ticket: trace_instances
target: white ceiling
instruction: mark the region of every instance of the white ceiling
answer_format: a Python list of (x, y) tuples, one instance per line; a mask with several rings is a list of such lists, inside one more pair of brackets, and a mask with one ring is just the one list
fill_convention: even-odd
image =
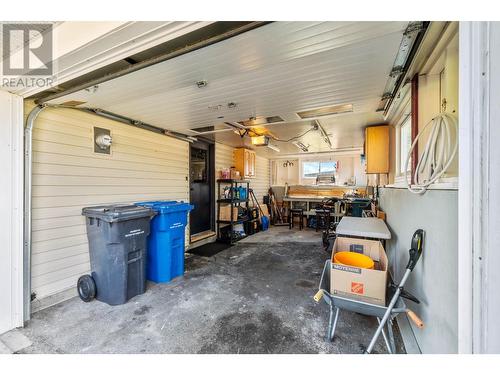
[[(288, 139), (310, 129), (310, 121), (300, 121), (296, 111), (338, 104), (351, 103), (355, 109), (352, 113), (319, 118), (330, 137), (335, 148), (363, 145), (363, 129), (366, 125), (383, 122), (382, 114), (375, 112), (398, 49), (407, 22), (275, 22), (224, 41), (101, 84), (95, 92), (83, 90), (57, 99), (51, 103), (61, 103), (71, 100), (85, 101), (85, 106), (100, 108), (157, 126), (187, 134), (195, 134), (188, 129), (213, 125), (226, 121), (241, 121), (253, 116), (281, 116), (286, 123), (267, 126), (277, 138)], [(317, 132), (310, 132), (302, 140), (313, 152), (329, 150)], [(234, 146), (241, 145), (244, 140), (229, 130), (215, 135), (216, 140)], [(275, 142), (283, 153), (296, 153), (298, 149), (289, 143)], [(209, 85), (199, 89), (194, 82), (205, 79)], [(230, 101), (238, 104), (233, 110), (226, 107)], [(212, 109), (220, 104), (220, 109)]]

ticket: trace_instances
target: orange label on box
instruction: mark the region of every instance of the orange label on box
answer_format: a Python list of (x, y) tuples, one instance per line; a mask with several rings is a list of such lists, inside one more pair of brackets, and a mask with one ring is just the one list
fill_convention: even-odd
[(364, 285), (363, 283), (355, 282), (351, 282), (351, 292), (353, 293), (360, 294), (364, 294)]

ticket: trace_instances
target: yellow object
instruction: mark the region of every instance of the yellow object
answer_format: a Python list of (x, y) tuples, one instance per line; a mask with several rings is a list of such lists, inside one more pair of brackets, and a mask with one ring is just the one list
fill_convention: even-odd
[(383, 126), (370, 126), (365, 129), (365, 144), (366, 166), (366, 174), (384, 174), (389, 173), (389, 150), (390, 146), (389, 141), (389, 128), (388, 124)]
[(235, 169), (238, 170), (243, 178), (255, 178), (255, 172), (256, 156), (254, 151), (248, 149), (242, 148), (238, 148), (234, 150)]
[(323, 296), (324, 292), (321, 288), (314, 296), (313, 299), (316, 301), (314, 302), (319, 302)]
[(369, 257), (363, 254), (358, 253), (354, 252), (344, 251), (335, 253), (334, 258), (334, 263), (339, 264), (361, 268), (370, 269), (374, 269), (374, 261)]
[(253, 145), (259, 146), (263, 145), (267, 145), (268, 141), (267, 137), (265, 135), (261, 135), (259, 136), (255, 136), (251, 137), (251, 141)]

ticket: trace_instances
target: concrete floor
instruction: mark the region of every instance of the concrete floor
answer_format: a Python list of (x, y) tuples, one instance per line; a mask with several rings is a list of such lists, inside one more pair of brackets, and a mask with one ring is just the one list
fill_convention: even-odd
[[(31, 340), (31, 345), (16, 352), (21, 353), (361, 353), (376, 328), (376, 319), (348, 312), (341, 313), (334, 342), (326, 342), (325, 336), (328, 320), (328, 309), (325, 303), (316, 304), (312, 298), (316, 291), (323, 265), (328, 256), (321, 248), (320, 234), (310, 230), (300, 231), (279, 227), (257, 234), (210, 258), (191, 256), (187, 259), (185, 276), (166, 284), (150, 284), (146, 293), (134, 298), (124, 305), (112, 307), (97, 301), (85, 303), (75, 298), (34, 314), (28, 326), (15, 332)], [(380, 337), (375, 350), (380, 353), (387, 352)], [(396, 332), (398, 352), (404, 352), (400, 334)]]

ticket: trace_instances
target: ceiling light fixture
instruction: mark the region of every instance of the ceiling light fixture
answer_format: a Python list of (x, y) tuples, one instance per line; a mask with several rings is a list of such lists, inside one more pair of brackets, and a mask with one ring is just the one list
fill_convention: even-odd
[(341, 105), (336, 105), (307, 110), (297, 112), (297, 115), (302, 119), (309, 119), (317, 117), (334, 115), (342, 113), (353, 112), (353, 104), (339, 104)]
[(275, 145), (269, 143), (269, 144), (266, 146), (270, 149), (276, 152), (280, 152), (280, 149)]
[(291, 143), (293, 144), (297, 147), (302, 151), (304, 152), (308, 152), (309, 151), (308, 148), (310, 146), (307, 146), (303, 143), (300, 141), (295, 141)]

